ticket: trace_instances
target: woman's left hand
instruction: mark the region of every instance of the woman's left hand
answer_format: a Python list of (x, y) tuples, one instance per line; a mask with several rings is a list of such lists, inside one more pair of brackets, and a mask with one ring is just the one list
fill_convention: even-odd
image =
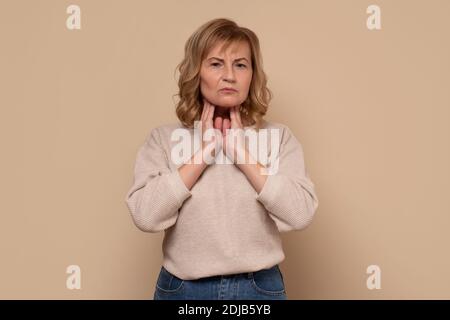
[[(230, 111), (230, 117), (231, 123), (226, 119), (223, 123), (222, 129), (223, 143), (223, 151), (228, 158), (235, 164), (238, 163), (240, 164), (246, 161), (245, 157), (246, 153), (245, 144), (245, 133), (240, 114), (240, 105), (233, 107)], [(227, 129), (231, 129), (231, 130), (227, 132)]]

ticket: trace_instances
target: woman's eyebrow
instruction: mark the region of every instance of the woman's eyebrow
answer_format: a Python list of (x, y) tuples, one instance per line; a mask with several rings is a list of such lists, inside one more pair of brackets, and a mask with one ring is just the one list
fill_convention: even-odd
[[(207, 60), (215, 59), (220, 61), (223, 62), (224, 60), (220, 58), (216, 57), (211, 57)], [(246, 60), (248, 63), (248, 60), (244, 57), (240, 57), (242, 58), (238, 58), (233, 61)]]

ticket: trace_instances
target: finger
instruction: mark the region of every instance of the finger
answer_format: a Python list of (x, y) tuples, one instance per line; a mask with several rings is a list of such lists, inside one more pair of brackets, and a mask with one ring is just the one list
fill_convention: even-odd
[(207, 121), (209, 117), (211, 106), (212, 105), (208, 102), (207, 102), (206, 106), (206, 110), (205, 119), (203, 120)]
[(210, 108), (210, 104), (208, 101), (205, 105), (205, 114), (203, 120), (205, 127), (208, 121), (210, 110), (211, 106)]
[(222, 117), (217, 117), (214, 122), (214, 128), (217, 129), (222, 130)]
[(240, 105), (239, 105), (237, 106), (236, 107), (236, 114), (237, 122), (239, 123), (240, 127), (243, 127), (240, 113)]
[(232, 119), (231, 126), (234, 128), (240, 128), (241, 126), (241, 125), (238, 118), (238, 114), (237, 114), (238, 112), (236, 111), (236, 107), (232, 107), (234, 108), (231, 108), (233, 116)]
[(205, 99), (204, 101), (202, 111), (201, 118), (202, 122), (205, 118), (206, 120), (206, 117), (208, 109), (208, 105)]
[(223, 122), (222, 127), (223, 131), (223, 135), (225, 136), (227, 132), (225, 131), (231, 127), (231, 124), (229, 119), (224, 119)]
[(236, 116), (235, 112), (234, 107), (230, 109), (230, 115), (231, 125), (234, 125), (236, 122)]
[(214, 115), (215, 107), (214, 105), (210, 104), (209, 103), (209, 108), (208, 112), (207, 121), (212, 121)]

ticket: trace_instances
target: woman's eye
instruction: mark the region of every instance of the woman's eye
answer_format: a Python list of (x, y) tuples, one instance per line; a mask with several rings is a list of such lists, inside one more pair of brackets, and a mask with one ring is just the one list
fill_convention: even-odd
[[(248, 67), (244, 64), (236, 64), (241, 68), (245, 68)], [(222, 64), (215, 62), (217, 63), (210, 63), (212, 64), (210, 65), (215, 67), (220, 65)]]

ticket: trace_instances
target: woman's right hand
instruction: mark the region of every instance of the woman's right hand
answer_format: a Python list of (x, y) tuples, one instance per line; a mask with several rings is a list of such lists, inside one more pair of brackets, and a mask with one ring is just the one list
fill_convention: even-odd
[[(222, 138), (220, 130), (215, 130), (213, 120), (215, 106), (210, 103), (206, 99), (202, 99), (204, 100), (204, 104), (201, 117), (202, 137), (202, 148), (204, 156), (210, 154), (213, 159), (216, 153), (216, 149), (221, 148), (222, 142)], [(211, 130), (213, 131), (207, 134), (207, 130)]]

